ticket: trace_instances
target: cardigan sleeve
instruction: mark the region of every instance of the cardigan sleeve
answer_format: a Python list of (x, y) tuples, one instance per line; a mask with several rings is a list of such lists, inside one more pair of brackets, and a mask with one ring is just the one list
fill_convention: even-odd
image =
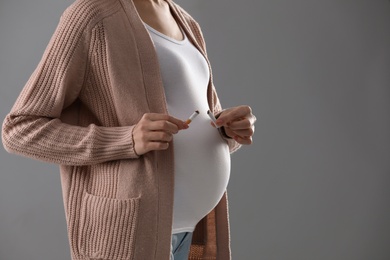
[(61, 121), (60, 117), (63, 110), (74, 102), (77, 98), (83, 85), (86, 72), (90, 40), (91, 22), (95, 17), (91, 13), (79, 6), (70, 8), (64, 12), (39, 64), (22, 90), (10, 112), (5, 118), (2, 125), (2, 140), (4, 147), (8, 152), (52, 163), (66, 165), (90, 165), (112, 160), (134, 158), (138, 157), (134, 150), (132, 136), (133, 126), (107, 127), (91, 124), (86, 127), (67, 124)]

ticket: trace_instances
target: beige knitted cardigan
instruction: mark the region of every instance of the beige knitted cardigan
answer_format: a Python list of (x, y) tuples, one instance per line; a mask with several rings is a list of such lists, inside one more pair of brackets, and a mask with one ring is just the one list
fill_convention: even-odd
[[(37, 68), (18, 97), (11, 111), (5, 118), (2, 128), (2, 139), (5, 149), (9, 152), (60, 165), (61, 182), (72, 260), (102, 259), (107, 260), (169, 260), (172, 226), (174, 174), (172, 144), (167, 151), (153, 151), (139, 157), (133, 152), (132, 129), (145, 112), (167, 113), (166, 102), (157, 58), (154, 46), (131, 0), (78, 0), (65, 11), (53, 36)], [(189, 259), (205, 259), (231, 260), (227, 192), (218, 204), (195, 228)], [(199, 26), (190, 15), (170, 0), (166, 0), (169, 4), (175, 17), (196, 47), (206, 56), (205, 44)], [(217, 115), (222, 109), (210, 76), (207, 96), (210, 108)], [(232, 153), (241, 146), (225, 136)]]

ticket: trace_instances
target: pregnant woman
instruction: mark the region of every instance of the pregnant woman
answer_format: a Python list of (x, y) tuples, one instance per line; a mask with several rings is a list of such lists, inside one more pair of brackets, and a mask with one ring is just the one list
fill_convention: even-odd
[[(41, 61), (18, 97), (12, 109), (3, 122), (2, 138), (5, 149), (9, 152), (59, 165), (66, 218), (72, 260), (164, 260), (205, 259), (231, 260), (227, 189), (230, 173), (230, 154), (244, 144), (251, 144), (256, 119), (248, 105), (222, 109), (213, 82), (204, 40), (198, 24), (187, 12), (170, 0), (77, 0), (65, 11)], [(185, 121), (197, 109), (199, 115), (188, 125)], [(218, 120), (213, 124), (207, 114), (208, 109)]]

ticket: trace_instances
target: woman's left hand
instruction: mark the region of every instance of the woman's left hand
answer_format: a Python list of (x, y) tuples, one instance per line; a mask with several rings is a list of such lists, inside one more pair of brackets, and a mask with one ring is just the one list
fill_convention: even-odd
[(226, 109), (220, 114), (217, 120), (217, 126), (223, 126), (225, 131), (226, 135), (232, 138), (236, 141), (241, 144), (245, 144), (247, 145), (252, 144), (252, 138), (255, 129), (254, 124), (256, 121), (256, 117), (252, 114), (252, 110), (249, 106), (243, 105), (244, 106), (239, 106)]

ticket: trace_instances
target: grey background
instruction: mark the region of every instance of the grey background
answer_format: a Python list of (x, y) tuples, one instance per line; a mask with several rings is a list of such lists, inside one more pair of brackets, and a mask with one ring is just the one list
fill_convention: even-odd
[[(233, 259), (298, 260), (386, 260), (390, 259), (390, 49), (390, 3), (386, 0), (200, 0), (179, 0), (180, 4), (196, 18), (203, 28), (217, 88), (224, 107), (246, 104), (251, 106), (258, 119), (253, 145), (245, 147), (232, 156), (232, 172), (228, 189), (229, 193)], [(58, 166), (6, 153), (5, 149), (0, 149), (0, 260), (41, 259), (70, 260), (69, 252)], [(0, 118), (4, 118), (39, 61), (62, 12), (72, 2), (63, 0), (0, 0)]]

